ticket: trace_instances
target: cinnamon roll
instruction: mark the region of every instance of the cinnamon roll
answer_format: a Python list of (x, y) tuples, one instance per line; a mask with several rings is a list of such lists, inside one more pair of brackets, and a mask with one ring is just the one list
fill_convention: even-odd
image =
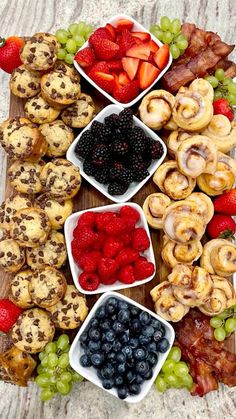
[(217, 315), (221, 313), (226, 309), (234, 305), (236, 301), (234, 288), (231, 282), (225, 278), (219, 276), (213, 275), (211, 277), (213, 284), (213, 289), (211, 293), (206, 301), (203, 305), (199, 306), (199, 310), (205, 314), (209, 316), (213, 316)]
[(170, 93), (168, 91), (159, 89), (160, 90), (154, 90), (147, 94), (143, 99), (139, 107), (139, 111), (141, 120), (149, 127), (155, 130), (159, 130), (165, 126), (171, 118), (173, 109), (175, 102), (175, 97)]
[(230, 122), (228, 118), (223, 115), (219, 114), (213, 116), (209, 124), (203, 132), (203, 135), (205, 135), (212, 139), (216, 145), (218, 150), (224, 153), (231, 151), (236, 145), (236, 122)]
[(180, 145), (176, 153), (176, 158), (178, 167), (180, 171), (184, 174), (193, 178), (196, 178), (203, 173), (208, 173), (213, 174), (216, 170), (218, 153), (217, 152), (217, 148), (213, 141), (208, 138), (208, 137), (200, 135), (195, 135), (184, 140)]
[(143, 210), (147, 220), (148, 224), (152, 227), (156, 229), (162, 229), (163, 225), (162, 220), (165, 209), (171, 204), (171, 202), (170, 198), (166, 195), (162, 193), (153, 193), (148, 196), (145, 200), (143, 206)]
[(176, 130), (178, 129), (178, 127), (174, 120), (172, 116), (171, 116), (170, 120), (167, 123), (163, 128), (166, 130), (171, 130), (169, 131)]
[(175, 158), (176, 153), (180, 145), (183, 141), (191, 136), (192, 135), (188, 133), (179, 129), (171, 132), (171, 133), (167, 139), (167, 143), (168, 153), (171, 157)]
[(226, 166), (227, 164), (228, 169), (232, 171), (236, 179), (236, 160), (225, 154), (221, 152), (218, 152), (218, 162), (223, 162)]
[(183, 199), (190, 195), (194, 189), (196, 185), (196, 180), (190, 177), (183, 174), (178, 170), (177, 163), (171, 160), (162, 164), (156, 171), (153, 177), (154, 182), (160, 189), (164, 193), (174, 200), (178, 200)]
[(171, 284), (167, 281), (164, 281), (152, 289), (150, 293), (153, 300), (156, 313), (166, 320), (168, 321), (177, 322), (181, 320), (188, 312), (189, 308), (181, 303), (175, 298)]
[(163, 239), (164, 243), (162, 249), (161, 255), (164, 262), (168, 267), (173, 268), (180, 263), (185, 263), (186, 265), (190, 265), (194, 262), (201, 256), (202, 252), (202, 246), (199, 240), (194, 241), (188, 244), (182, 244), (176, 243), (168, 238), (166, 235)]
[(214, 214), (214, 206), (211, 199), (205, 194), (201, 192), (193, 192), (187, 199), (187, 201), (191, 202), (196, 204), (196, 208), (195, 210), (198, 215), (202, 218), (207, 225), (209, 221), (210, 221)]
[(210, 273), (210, 274), (224, 277), (228, 277), (232, 275), (232, 274), (236, 272), (236, 245), (228, 240), (222, 239), (213, 239), (208, 242), (204, 245), (203, 252), (200, 261), (200, 265)]
[(213, 115), (213, 107), (212, 103), (208, 98), (203, 96), (199, 93), (186, 89), (181, 90), (176, 96), (176, 100), (175, 105), (173, 109), (173, 118), (177, 125), (184, 130), (195, 132), (204, 129), (209, 123)]
[(209, 174), (205, 173), (198, 176), (197, 180), (197, 184), (200, 190), (201, 190), (210, 196), (216, 196), (221, 194), (229, 190), (233, 187), (235, 181), (235, 177), (231, 169), (228, 165), (221, 161), (222, 162), (217, 162), (216, 170), (214, 174)]
[(202, 78), (196, 78), (189, 86), (189, 90), (191, 91), (200, 93), (202, 96), (208, 98), (212, 103), (214, 99), (214, 90), (210, 83), (206, 80)]

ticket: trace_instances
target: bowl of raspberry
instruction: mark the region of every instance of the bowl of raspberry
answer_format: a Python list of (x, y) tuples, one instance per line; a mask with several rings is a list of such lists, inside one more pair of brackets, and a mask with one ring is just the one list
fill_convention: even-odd
[(72, 275), (75, 286), (81, 293), (88, 294), (94, 294), (103, 293), (108, 291), (128, 288), (144, 284), (152, 279), (155, 274), (155, 259), (149, 230), (143, 210), (138, 204), (132, 203), (126, 204), (113, 204), (90, 209), (74, 213), (67, 218), (65, 225), (65, 236), (69, 262)]

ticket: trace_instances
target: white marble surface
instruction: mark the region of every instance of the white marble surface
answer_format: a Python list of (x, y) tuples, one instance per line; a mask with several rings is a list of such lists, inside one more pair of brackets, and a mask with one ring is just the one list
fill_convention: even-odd
[[(58, 396), (50, 402), (43, 404), (39, 401), (37, 388), (32, 384), (25, 389), (0, 382), (0, 419), (52, 419), (56, 417), (60, 419), (78, 418), (89, 419), (134, 419), (138, 418), (159, 419), (223, 419), (236, 418), (236, 392), (234, 388), (221, 387), (219, 391), (211, 393), (204, 398), (192, 397), (185, 391), (170, 390), (164, 394), (159, 394), (154, 387), (143, 401), (135, 405), (125, 403), (109, 395), (88, 382), (74, 386), (72, 393), (67, 397)], [(24, 35), (30, 35), (37, 31), (54, 31), (60, 27), (66, 27), (72, 22), (83, 19), (96, 25), (104, 22), (113, 15), (120, 13), (126, 13), (131, 15), (147, 27), (156, 22), (164, 14), (172, 18), (177, 17), (185, 21), (193, 22), (204, 28), (216, 31), (228, 42), (234, 43), (235, 39), (236, 15), (236, 0), (158, 0), (86, 0), (0, 0), (0, 20), (1, 36), (7, 36), (15, 34)], [(7, 118), (9, 103), (8, 75), (0, 71), (0, 120)], [(5, 170), (5, 157), (0, 149), (0, 197), (4, 188)]]

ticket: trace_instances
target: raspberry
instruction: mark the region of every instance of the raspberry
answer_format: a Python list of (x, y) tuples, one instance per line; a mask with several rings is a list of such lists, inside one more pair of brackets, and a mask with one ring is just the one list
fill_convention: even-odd
[(98, 275), (94, 274), (96, 273), (92, 273), (82, 272), (84, 273), (80, 274), (79, 279), (80, 286), (85, 290), (89, 291), (93, 291), (97, 289), (100, 283)]
[(117, 280), (117, 277), (115, 276), (111, 276), (113, 277), (105, 278), (101, 278), (101, 283), (104, 285), (110, 285), (114, 284)]
[(78, 240), (74, 238), (71, 243), (71, 249), (72, 255), (75, 261), (78, 262), (78, 259), (81, 253), (81, 250), (79, 248), (79, 244)]
[(106, 234), (100, 231), (97, 234), (97, 239), (93, 246), (93, 247), (95, 250), (99, 250), (103, 249), (104, 243), (106, 239)]
[(136, 280), (140, 280), (145, 279), (151, 276), (154, 272), (154, 265), (152, 262), (148, 262), (145, 258), (139, 258), (135, 261), (134, 268), (134, 275)]
[(120, 267), (128, 265), (132, 263), (139, 257), (139, 253), (137, 250), (130, 248), (125, 248), (120, 251), (116, 257), (116, 259), (115, 259), (117, 263)]
[(136, 222), (138, 222), (140, 218), (139, 212), (135, 209), (132, 207), (128, 205), (125, 205), (121, 207), (120, 211), (120, 215), (121, 217), (134, 218)]
[(106, 226), (109, 222), (117, 217), (116, 213), (108, 211), (109, 212), (101, 213), (96, 214), (96, 221), (97, 229), (100, 231), (105, 231), (106, 227)]
[(132, 239), (132, 234), (130, 232), (126, 232), (128, 233), (125, 233), (120, 236), (120, 239), (126, 247), (128, 245), (131, 243)]
[(101, 258), (101, 259), (98, 264), (98, 271), (101, 278), (101, 281), (103, 281), (109, 278), (114, 277), (115, 272), (116, 273), (118, 266), (115, 260), (114, 260), (110, 258)]
[(119, 270), (118, 277), (119, 281), (126, 284), (132, 284), (135, 280), (133, 269), (133, 267), (132, 265), (128, 265), (123, 267)]
[(84, 226), (86, 227), (79, 228), (79, 230), (77, 226), (75, 230), (74, 231), (74, 235), (76, 229), (76, 237), (78, 238), (79, 246), (80, 249), (87, 249), (93, 246), (97, 239), (97, 235), (93, 230), (88, 227)]
[(87, 272), (95, 272), (97, 268), (98, 263), (101, 258), (101, 252), (100, 252), (96, 250), (89, 252), (85, 253), (81, 253), (79, 257), (77, 262), (81, 269), (82, 269)]
[(86, 226), (92, 228), (94, 227), (95, 223), (95, 213), (91, 211), (90, 211), (83, 213), (79, 218), (77, 224), (77, 226), (81, 228), (82, 227)]
[(121, 240), (112, 237), (108, 237), (104, 243), (103, 254), (105, 257), (112, 258), (117, 255), (118, 252), (123, 248), (123, 244)]
[(126, 225), (123, 219), (117, 217), (112, 220), (106, 225), (105, 230), (107, 233), (108, 234), (114, 236), (118, 236), (125, 232), (126, 228)]
[(133, 240), (132, 238), (133, 248), (141, 252), (149, 248), (150, 244), (150, 241), (148, 236), (144, 228), (136, 228), (133, 234)]

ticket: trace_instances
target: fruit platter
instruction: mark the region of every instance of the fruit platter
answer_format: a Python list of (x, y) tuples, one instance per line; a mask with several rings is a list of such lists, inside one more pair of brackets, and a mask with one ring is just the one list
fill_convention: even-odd
[(147, 395), (152, 385), (162, 394), (170, 388), (187, 389), (190, 396), (202, 397), (218, 388), (220, 383), (232, 387), (236, 386), (236, 294), (234, 280), (236, 269), (235, 219), (236, 209), (236, 162), (233, 155), (236, 144), (236, 124), (233, 119), (236, 102), (236, 65), (228, 57), (235, 47), (223, 41), (217, 33), (197, 27), (193, 24), (164, 16), (148, 30), (130, 16), (116, 15), (96, 29), (86, 22), (73, 23), (66, 29), (60, 29), (53, 33), (36, 33), (26, 38), (12, 37), (0, 41), (0, 68), (9, 74), (10, 103), (9, 118), (0, 122), (0, 144), (8, 155), (5, 197), (0, 209), (0, 379), (23, 387), (33, 380), (40, 389), (40, 399), (46, 403), (57, 394), (66, 395), (83, 380), (87, 379), (113, 396), (131, 403), (139, 402)]

